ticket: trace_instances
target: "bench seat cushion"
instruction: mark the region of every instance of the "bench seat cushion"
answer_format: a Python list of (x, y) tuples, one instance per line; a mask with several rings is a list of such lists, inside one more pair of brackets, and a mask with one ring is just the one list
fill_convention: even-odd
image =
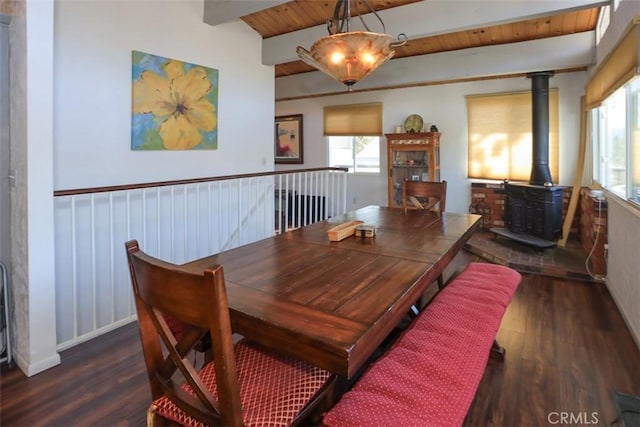
[(520, 274), (507, 267), (482, 263), (471, 263), (459, 276), (454, 279), (414, 321), (387, 353), (373, 363), (358, 381), (324, 417), (323, 422), (328, 426), (342, 427), (351, 426), (461, 426), (483, 375), (491, 348), (506, 308), (521, 280)]

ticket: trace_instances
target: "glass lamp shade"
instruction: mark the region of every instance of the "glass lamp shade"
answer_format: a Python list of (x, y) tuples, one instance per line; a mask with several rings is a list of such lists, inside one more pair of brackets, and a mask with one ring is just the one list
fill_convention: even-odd
[(298, 46), (296, 50), (301, 60), (323, 72), (349, 87), (361, 80), (385, 62), (394, 56), (395, 50), (391, 47), (392, 35), (360, 31), (340, 33), (321, 38), (313, 44), (310, 51)]

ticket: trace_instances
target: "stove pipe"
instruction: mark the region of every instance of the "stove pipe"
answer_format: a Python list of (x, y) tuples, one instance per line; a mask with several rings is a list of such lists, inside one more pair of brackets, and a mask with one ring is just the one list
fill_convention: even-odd
[(549, 159), (549, 78), (554, 74), (553, 70), (540, 72), (528, 73), (527, 77), (532, 79), (532, 164), (529, 184), (536, 185), (553, 185), (548, 163)]

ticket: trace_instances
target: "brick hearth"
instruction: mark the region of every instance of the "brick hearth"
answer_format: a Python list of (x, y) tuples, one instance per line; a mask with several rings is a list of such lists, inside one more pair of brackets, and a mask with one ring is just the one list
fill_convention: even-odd
[[(467, 244), (466, 249), (475, 254), (494, 262), (511, 266), (521, 271), (560, 277), (568, 277), (586, 280), (592, 280), (585, 267), (585, 261), (595, 243), (595, 248), (589, 259), (589, 269), (593, 275), (606, 275), (606, 263), (604, 247), (606, 240), (606, 226), (607, 222), (606, 201), (599, 201), (596, 194), (584, 187), (580, 193), (578, 208), (575, 213), (566, 247), (547, 249), (541, 253), (527, 246), (501, 238), (497, 239), (489, 232), (477, 232)], [(503, 184), (472, 183), (470, 212), (478, 213), (483, 215), (482, 229), (487, 230), (493, 227), (504, 227), (504, 205), (505, 193)], [(563, 196), (563, 222), (567, 211), (572, 188), (565, 188)]]

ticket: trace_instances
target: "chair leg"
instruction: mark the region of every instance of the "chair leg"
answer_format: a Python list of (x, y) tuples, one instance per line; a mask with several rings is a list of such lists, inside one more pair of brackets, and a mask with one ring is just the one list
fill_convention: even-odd
[(158, 426), (158, 417), (155, 412), (155, 409), (153, 405), (150, 405), (147, 411), (147, 427), (154, 427)]
[(334, 375), (332, 379), (328, 381), (325, 385), (311, 400), (294, 419), (291, 425), (292, 427), (305, 426), (318, 426), (322, 425), (322, 417), (329, 409), (335, 405), (341, 394), (339, 388), (338, 377)]
[(181, 425), (172, 420), (163, 417), (155, 412), (155, 407), (152, 405), (150, 405), (147, 411), (147, 427), (181, 427)]
[(441, 290), (445, 287), (444, 286), (443, 275), (439, 275), (437, 279), (438, 289)]

